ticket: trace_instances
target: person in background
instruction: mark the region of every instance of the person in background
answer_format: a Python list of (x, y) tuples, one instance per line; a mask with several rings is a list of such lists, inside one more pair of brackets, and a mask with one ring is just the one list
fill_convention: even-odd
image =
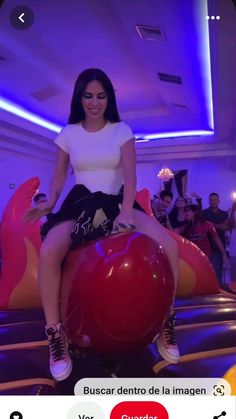
[[(205, 220), (209, 221), (213, 224), (222, 243), (225, 250), (226, 242), (225, 235), (225, 231), (228, 230), (228, 215), (227, 211), (224, 211), (219, 208), (220, 200), (219, 193), (213, 192), (209, 194), (209, 207), (203, 210), (203, 216)], [(211, 260), (215, 270), (219, 283), (222, 288), (224, 287), (223, 280), (223, 261), (222, 252), (220, 252), (219, 248), (216, 244), (214, 240), (210, 237), (210, 243), (212, 251), (212, 255)]]
[[(48, 202), (47, 197), (48, 196), (44, 193), (37, 193), (33, 198), (33, 204), (34, 208), (44, 208), (45, 204)], [(45, 216), (40, 217), (40, 219), (42, 222), (46, 222), (47, 221), (51, 218), (52, 214), (53, 213), (50, 213)]]
[(45, 193), (37, 193), (33, 198), (33, 203), (34, 207), (41, 207), (41, 206), (43, 207), (46, 202), (47, 204), (47, 197)]
[(159, 222), (160, 224), (169, 229), (172, 229), (169, 218), (167, 213), (167, 209), (170, 205), (173, 198), (173, 193), (165, 190), (162, 190), (159, 195), (160, 196), (154, 195), (154, 198), (151, 203), (153, 213), (155, 217)]
[(197, 193), (193, 192), (189, 195), (185, 195), (186, 204), (187, 206), (190, 205), (194, 204), (193, 200), (194, 198), (199, 208), (202, 210), (202, 199)]
[(176, 200), (173, 208), (169, 214), (169, 218), (172, 228), (175, 229), (186, 224), (187, 223), (185, 209), (186, 203), (186, 199), (183, 197), (179, 196)]
[(186, 238), (191, 241), (195, 244), (207, 255), (210, 260), (212, 260), (212, 252), (209, 240), (209, 236), (214, 241), (222, 256), (223, 261), (225, 265), (229, 265), (229, 261), (227, 256), (223, 245), (219, 237), (215, 228), (211, 222), (205, 220), (202, 215), (201, 211), (197, 205), (192, 204), (185, 207), (187, 223), (186, 225), (179, 228), (182, 235)]
[(228, 227), (231, 232), (230, 239), (229, 247), (230, 265), (230, 282), (229, 286), (235, 293), (236, 289), (236, 200), (234, 200), (230, 213), (228, 221)]

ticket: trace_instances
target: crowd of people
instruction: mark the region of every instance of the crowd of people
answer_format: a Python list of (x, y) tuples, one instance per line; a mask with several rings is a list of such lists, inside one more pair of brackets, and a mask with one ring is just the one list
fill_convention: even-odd
[[(221, 288), (227, 288), (224, 277), (224, 269), (230, 265), (230, 277), (232, 282), (236, 282), (236, 201), (233, 202), (232, 207), (229, 211), (220, 210), (220, 198), (218, 193), (214, 192), (209, 194), (209, 206), (205, 209), (202, 208), (202, 200), (196, 193), (192, 194), (192, 198), (185, 196), (178, 196), (175, 201), (173, 208), (168, 212), (173, 199), (173, 192), (166, 190), (162, 190), (159, 195), (154, 195), (151, 204), (153, 213), (159, 222), (165, 227), (175, 231), (194, 243), (208, 256), (213, 266)], [(226, 250), (226, 232), (230, 232), (229, 240), (230, 244), (228, 253)], [(194, 197), (195, 203), (193, 201)]]

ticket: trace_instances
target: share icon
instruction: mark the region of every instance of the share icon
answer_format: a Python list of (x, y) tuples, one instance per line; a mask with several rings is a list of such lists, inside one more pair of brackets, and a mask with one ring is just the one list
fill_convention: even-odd
[(222, 416), (226, 416), (226, 412), (224, 410), (220, 415), (212, 417), (214, 418), (212, 419), (217, 419), (221, 417)]

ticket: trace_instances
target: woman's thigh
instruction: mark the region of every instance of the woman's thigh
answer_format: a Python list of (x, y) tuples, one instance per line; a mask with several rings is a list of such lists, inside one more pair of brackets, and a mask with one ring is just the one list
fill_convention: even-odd
[(168, 230), (161, 225), (154, 217), (149, 216), (142, 212), (134, 209), (134, 222), (138, 231), (152, 238), (156, 241), (162, 246), (164, 250), (167, 255), (173, 270), (175, 281), (176, 286), (177, 284), (179, 273), (179, 259), (178, 246), (174, 239), (168, 234)]
[(56, 257), (60, 260), (64, 258), (70, 247), (72, 243), (71, 234), (73, 226), (75, 222), (74, 220), (68, 220), (54, 226), (48, 233), (45, 239), (42, 244), (40, 253), (43, 258), (47, 257), (51, 258)]
[(134, 219), (137, 230), (147, 235), (157, 241), (164, 246), (165, 245), (161, 243), (164, 243), (172, 245), (176, 248), (176, 243), (168, 233), (168, 230), (159, 223), (157, 219), (142, 212), (134, 209)]

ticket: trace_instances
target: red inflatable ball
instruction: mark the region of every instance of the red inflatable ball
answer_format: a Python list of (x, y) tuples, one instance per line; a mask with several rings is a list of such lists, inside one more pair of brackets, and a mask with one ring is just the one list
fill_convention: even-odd
[(150, 343), (155, 336), (159, 334), (168, 315), (173, 298), (174, 288), (173, 274), (167, 257), (161, 246), (152, 239), (138, 232), (120, 234), (104, 238), (92, 243), (84, 245), (77, 250), (69, 252), (63, 267), (61, 297), (62, 317), (70, 339), (73, 344), (80, 346), (82, 336), (86, 337), (94, 350), (105, 353), (119, 353), (136, 350)]

